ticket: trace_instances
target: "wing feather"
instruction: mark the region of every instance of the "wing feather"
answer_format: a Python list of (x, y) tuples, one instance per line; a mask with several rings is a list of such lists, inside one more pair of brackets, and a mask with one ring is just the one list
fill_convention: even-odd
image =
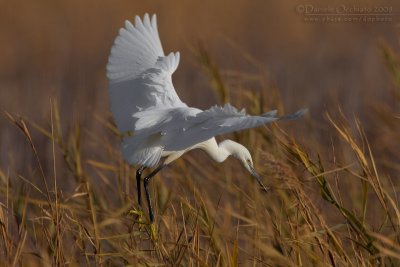
[(204, 111), (189, 107), (180, 100), (173, 86), (171, 76), (178, 67), (180, 58), (179, 52), (169, 54), (165, 56), (158, 33), (156, 17), (145, 14), (143, 20), (136, 16), (134, 26), (130, 21), (125, 21), (125, 28), (120, 29), (111, 51), (107, 67), (107, 75), (109, 79), (109, 89), (111, 109), (118, 128), (121, 132), (134, 131), (134, 136), (124, 136), (121, 146), (124, 158), (128, 163), (152, 167), (159, 163), (163, 151), (177, 151), (184, 150), (218, 135), (255, 127), (281, 119), (294, 119), (302, 115), (306, 110), (301, 110), (288, 116), (280, 117), (276, 116), (276, 111), (271, 111), (259, 116), (250, 116), (243, 110), (239, 111), (228, 103), (224, 107), (216, 106)]
[(164, 150), (169, 151), (177, 151), (186, 149), (194, 145), (207, 140), (215, 136), (228, 133), (256, 127), (279, 120), (288, 120), (295, 119), (303, 115), (306, 111), (305, 109), (297, 111), (298, 112), (289, 115), (280, 117), (276, 115), (276, 111), (271, 111), (258, 116), (251, 116), (245, 113), (244, 110), (239, 111), (234, 107), (227, 103), (224, 107), (215, 106), (205, 111), (197, 113), (196, 115), (187, 117), (185, 122), (183, 123), (184, 127), (171, 129), (166, 131), (163, 137), (163, 142), (165, 145)]
[(132, 164), (138, 164), (150, 167), (157, 166), (163, 151), (178, 151), (187, 149), (197, 144), (219, 135), (256, 127), (279, 120), (285, 120), (296, 119), (304, 114), (307, 110), (300, 110), (295, 113), (281, 117), (277, 116), (276, 110), (271, 111), (258, 116), (251, 116), (246, 114), (244, 110), (239, 111), (234, 107), (227, 103), (224, 107), (216, 106), (204, 111), (197, 109), (188, 107), (146, 110), (135, 114), (137, 117), (136, 127), (133, 136), (124, 138), (123, 145), (123, 153), (126, 160)]
[(136, 16), (134, 26), (130, 21), (125, 21), (125, 27), (120, 30), (111, 51), (107, 67), (107, 75), (109, 79), (109, 90), (111, 110), (118, 128), (121, 132), (132, 131), (135, 127), (136, 119), (134, 115), (138, 112), (145, 110), (169, 108), (187, 106), (179, 98), (174, 88), (171, 76), (178, 66), (180, 57), (179, 52), (171, 53), (167, 56), (164, 55), (157, 28), (156, 16), (154, 15), (150, 18), (149, 14), (145, 14), (143, 20)]

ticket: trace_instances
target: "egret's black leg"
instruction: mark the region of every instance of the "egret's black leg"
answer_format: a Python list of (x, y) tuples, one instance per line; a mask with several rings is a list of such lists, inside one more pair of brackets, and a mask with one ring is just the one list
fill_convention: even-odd
[(144, 166), (141, 166), (136, 172), (137, 191), (138, 203), (141, 207), (142, 206), (141, 201), (142, 197), (141, 199), (141, 176), (145, 168)]
[(154, 222), (154, 215), (151, 203), (150, 193), (149, 192), (148, 185), (150, 180), (162, 169), (167, 165), (161, 164), (157, 167), (157, 168), (146, 177), (144, 179), (144, 187), (146, 195), (146, 197), (148, 205), (150, 221), (153, 222)]

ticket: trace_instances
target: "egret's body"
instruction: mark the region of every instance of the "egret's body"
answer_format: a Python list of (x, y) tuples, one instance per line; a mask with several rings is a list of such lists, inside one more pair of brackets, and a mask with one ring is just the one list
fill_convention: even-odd
[(153, 222), (153, 215), (148, 187), (148, 183), (153, 176), (164, 167), (190, 150), (199, 148), (203, 150), (215, 161), (222, 162), (231, 155), (239, 159), (245, 167), (257, 180), (262, 187), (266, 189), (261, 180), (254, 170), (250, 152), (242, 145), (229, 139), (217, 144), (214, 136), (222, 134), (255, 127), (279, 120), (296, 118), (304, 114), (304, 109), (291, 115), (282, 117), (276, 116), (276, 111), (271, 111), (258, 116), (247, 115), (244, 110), (239, 111), (228, 103), (224, 107), (214, 106), (205, 111), (195, 108), (189, 107), (180, 100), (173, 86), (171, 76), (178, 66), (180, 57), (179, 51), (165, 56), (160, 42), (155, 15), (151, 18), (146, 14), (143, 20), (136, 16), (134, 27), (129, 21), (125, 21), (125, 28), (121, 29), (112, 49), (107, 68), (107, 75), (110, 82), (109, 89), (111, 108), (118, 129), (123, 133), (122, 150), (124, 158), (128, 163), (141, 166), (137, 172), (138, 200), (141, 205), (141, 176), (145, 167), (157, 167), (154, 171), (144, 178), (144, 186), (149, 207), (150, 218)]

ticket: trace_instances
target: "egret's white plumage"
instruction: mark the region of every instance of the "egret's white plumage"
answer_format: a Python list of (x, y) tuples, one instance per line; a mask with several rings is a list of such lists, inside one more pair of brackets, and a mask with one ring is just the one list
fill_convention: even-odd
[(304, 111), (302, 110), (292, 115), (284, 117), (277, 117), (274, 110), (259, 116), (248, 116), (244, 110), (239, 111), (228, 103), (224, 107), (214, 106), (205, 111), (189, 107), (180, 100), (173, 86), (171, 76), (178, 66), (180, 57), (179, 52), (164, 55), (157, 29), (156, 16), (149, 17), (147, 13), (142, 21), (137, 15), (133, 26), (129, 21), (125, 21), (125, 28), (121, 28), (112, 48), (107, 67), (107, 75), (110, 81), (109, 90), (111, 107), (118, 129), (122, 132), (132, 132), (134, 135), (124, 135), (122, 143), (122, 149), (125, 160), (130, 163), (149, 167), (153, 167), (159, 163), (161, 157), (168, 156), (166, 163), (170, 162), (188, 150), (195, 148), (201, 148), (207, 151), (218, 148), (214, 146), (215, 141), (214, 136), (231, 132), (255, 127), (281, 119), (289, 119), (299, 117)]
[[(255, 127), (279, 120), (286, 119), (294, 119), (300, 117), (306, 110), (301, 110), (291, 115), (278, 117), (276, 110), (257, 116), (250, 116), (243, 110), (239, 111), (229, 103), (223, 106), (214, 106), (205, 111), (195, 108), (189, 107), (180, 100), (173, 86), (171, 77), (178, 66), (180, 58), (179, 52), (171, 53), (165, 57), (158, 33), (155, 14), (151, 18), (146, 13), (142, 21), (137, 15), (134, 26), (127, 20), (124, 27), (120, 30), (112, 48), (107, 67), (107, 75), (109, 79), (109, 90), (111, 109), (118, 128), (123, 133), (122, 148), (123, 156), (128, 163), (142, 166), (138, 170), (136, 175), (138, 186), (138, 201), (141, 205), (140, 187), (141, 175), (145, 167), (152, 167), (159, 165), (155, 170), (144, 179), (144, 183), (151, 221), (154, 217), (152, 211), (148, 183), (151, 178), (166, 165), (178, 158), (189, 150), (198, 148), (206, 151), (213, 160), (221, 162), (231, 155), (237, 157), (265, 190), (266, 189), (253, 167), (253, 163), (250, 152), (242, 145), (229, 139), (217, 144), (214, 136)], [(161, 157), (166, 157), (163, 164), (159, 164)]]

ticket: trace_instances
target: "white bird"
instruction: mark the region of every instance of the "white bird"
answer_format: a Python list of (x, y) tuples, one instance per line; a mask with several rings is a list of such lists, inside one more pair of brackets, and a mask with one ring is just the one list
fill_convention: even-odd
[(144, 178), (144, 187), (149, 210), (149, 216), (152, 223), (154, 218), (148, 186), (150, 179), (163, 168), (190, 150), (198, 148), (203, 150), (213, 159), (218, 162), (222, 162), (231, 155), (240, 160), (243, 165), (265, 190), (267, 190), (253, 166), (252, 158), (248, 150), (242, 145), (231, 140), (226, 140), (218, 144), (214, 136), (263, 125), (278, 120), (299, 118), (306, 110), (300, 110), (291, 115), (280, 117), (276, 116), (276, 110), (257, 116), (247, 115), (244, 110), (239, 111), (229, 103), (223, 106), (214, 106), (205, 111), (188, 106), (180, 100), (174, 88), (171, 77), (178, 66), (180, 58), (179, 52), (171, 53), (165, 56), (157, 30), (156, 14), (150, 18), (146, 13), (142, 21), (137, 15), (134, 26), (130, 21), (125, 21), (125, 28), (121, 28), (112, 48), (107, 67), (107, 74), (109, 81), (109, 91), (111, 110), (118, 128), (123, 135), (121, 150), (125, 159), (129, 164), (141, 166), (136, 173), (138, 196), (138, 202), (141, 207), (141, 176), (144, 168), (157, 167), (154, 171)]

